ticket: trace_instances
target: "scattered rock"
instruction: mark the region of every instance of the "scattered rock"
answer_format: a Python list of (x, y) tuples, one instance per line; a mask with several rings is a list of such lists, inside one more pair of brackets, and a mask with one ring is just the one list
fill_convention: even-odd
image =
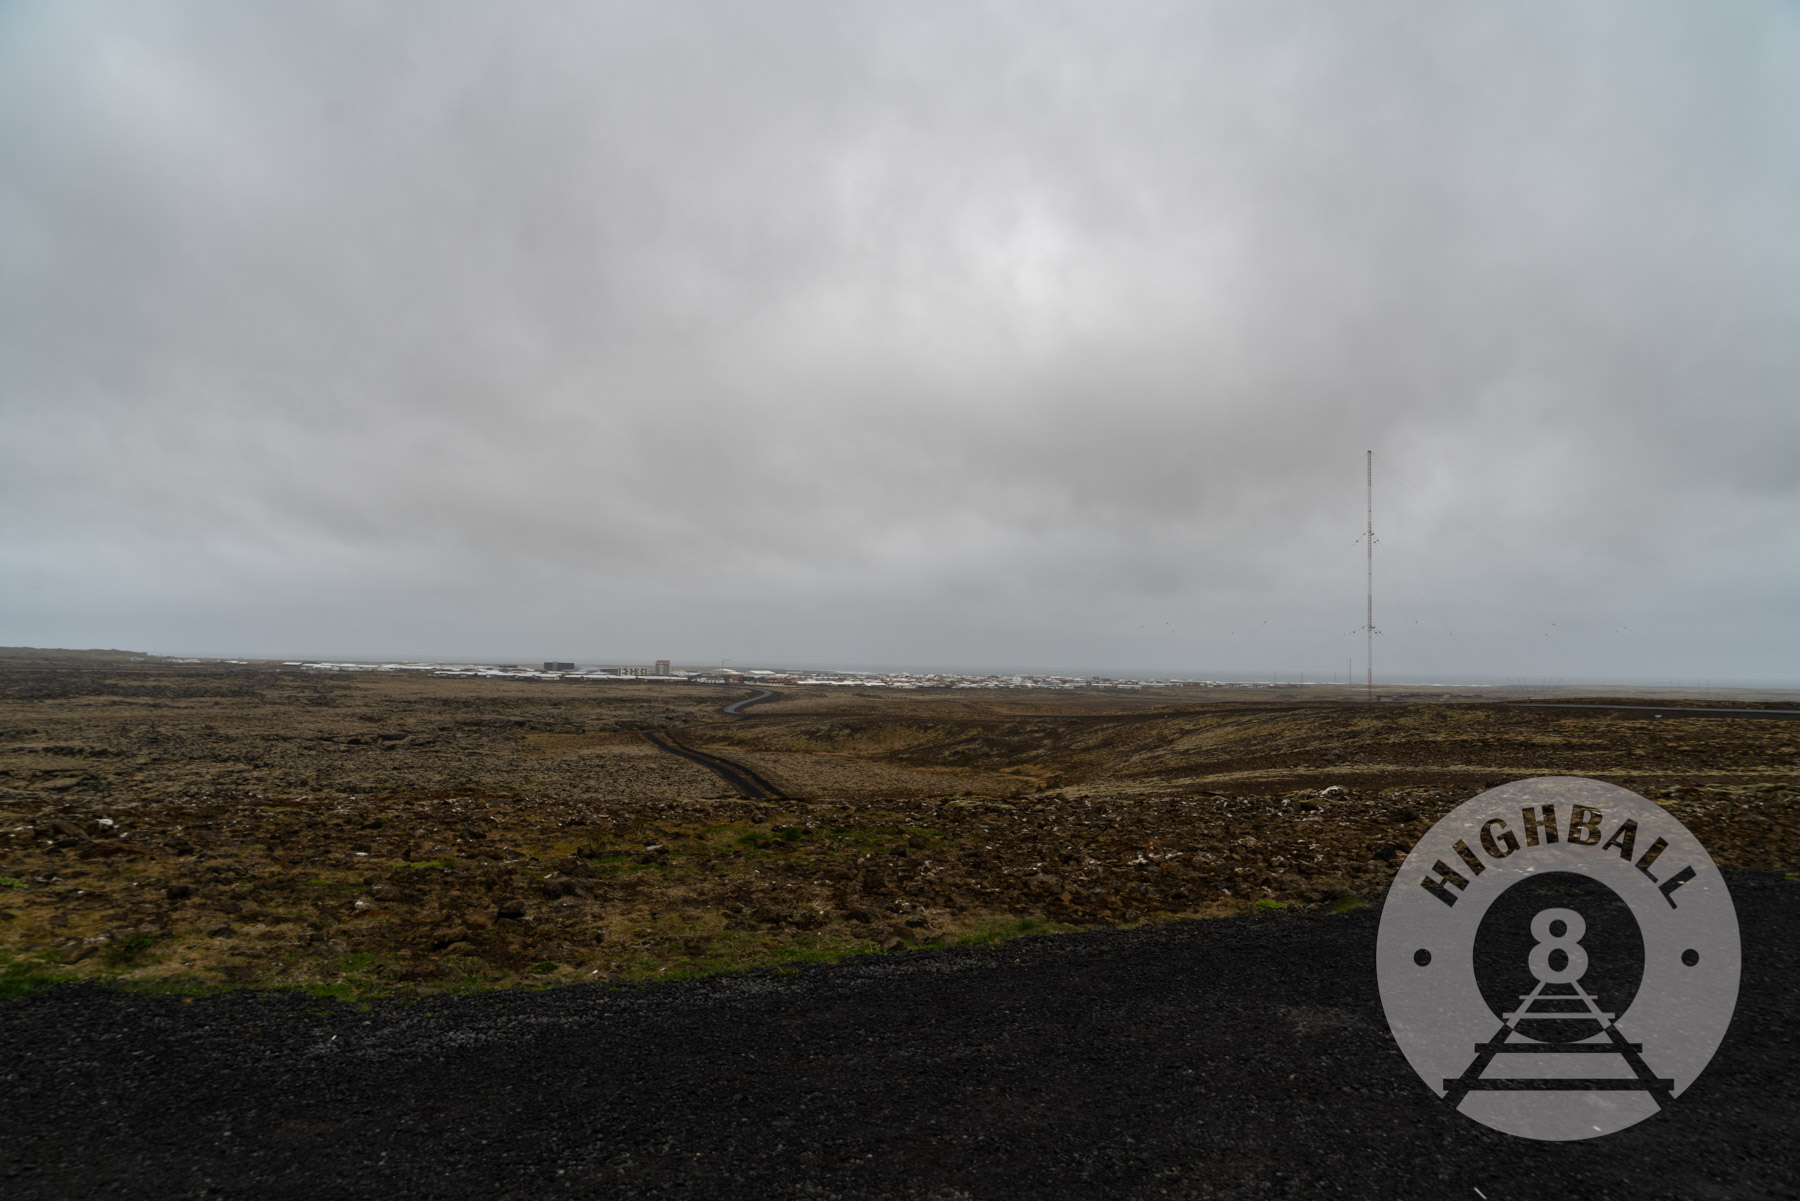
[[(427, 963), (445, 947), (478, 948), (496, 981), (542, 961), (598, 967), (600, 959), (693, 955), (728, 913), (746, 948), (789, 947), (829, 915), (832, 933), (818, 944), (908, 944), (888, 927), (901, 922), (923, 943), (941, 928), (1030, 915), (1077, 927), (1195, 912), (1231, 893), (1327, 908), (1350, 891), (1378, 897), (1419, 829), (1486, 780), (1468, 774), (1489, 744), (1388, 739), (1377, 744), (1401, 763), (1374, 771), (1346, 734), (1340, 754), (1276, 748), (1267, 779), (1229, 797), (1161, 768), (1191, 758), (1185, 743), (1137, 785), (1002, 802), (946, 780), (934, 792), (859, 811), (866, 797), (830, 800), (797, 781), (803, 799), (774, 806), (651, 795), (662, 786), (646, 777), (596, 783), (572, 760), (492, 761), (551, 773), (488, 795), (467, 783), (467, 760), (395, 753), (378, 769), (363, 767), (373, 750), (338, 759), (349, 713), (296, 711), (297, 741), (266, 740), (262, 725), (169, 738), (145, 734), (143, 749), (65, 776), (76, 792), (36, 794), (31, 778), (0, 779), (0, 792), (17, 808), (0, 848), (17, 866), (0, 870), (0, 940), (93, 932), (102, 921), (129, 935), (157, 921), (191, 932), (221, 922), (213, 958), (281, 962), (290, 947), (323, 945), (333, 932), (356, 932), (355, 949)], [(1711, 848), (1728, 823), (1795, 791), (1764, 757), (1719, 764), (1750, 784), (1681, 788)], [(443, 746), (512, 756), (514, 716), (458, 702), (437, 713)], [(524, 729), (558, 741), (602, 722), (552, 706)], [(140, 886), (106, 859), (82, 871), (76, 858), (127, 853), (120, 845), (150, 848)], [(1450, 763), (1437, 786), (1399, 785), (1421, 755)], [(1636, 787), (1660, 794), (1671, 787), (1663, 764)], [(243, 773), (197, 765), (229, 762), (230, 743), (241, 742)], [(1358, 772), (1354, 788), (1316, 783), (1348, 767)], [(1739, 842), (1719, 858), (1783, 853)], [(854, 728), (850, 758), (879, 745)], [(1339, 712), (1322, 710), (1316, 721), (1338, 730)], [(367, 865), (348, 855), (354, 846), (376, 852)], [(1000, 791), (1032, 779), (982, 781)], [(389, 868), (389, 859), (443, 863)], [(391, 732), (368, 741), (411, 745)], [(52, 885), (57, 864), (75, 878)], [(96, 817), (114, 806), (125, 818)], [(461, 976), (460, 964), (433, 977)]]

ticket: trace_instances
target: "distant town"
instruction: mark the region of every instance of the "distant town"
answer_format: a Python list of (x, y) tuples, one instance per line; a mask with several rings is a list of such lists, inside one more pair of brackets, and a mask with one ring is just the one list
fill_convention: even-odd
[(1069, 675), (795, 670), (763, 668), (743, 669), (719, 667), (675, 668), (669, 660), (658, 660), (648, 666), (603, 666), (550, 661), (535, 665), (414, 662), (375, 663), (319, 661), (282, 661), (281, 668), (323, 672), (412, 673), (439, 677), (594, 682), (625, 681), (643, 683), (722, 685), (789, 685), (879, 687), (899, 689), (958, 688), (1096, 688), (1135, 689), (1147, 687), (1275, 687), (1275, 681), (1225, 681), (1182, 679), (1137, 679)]

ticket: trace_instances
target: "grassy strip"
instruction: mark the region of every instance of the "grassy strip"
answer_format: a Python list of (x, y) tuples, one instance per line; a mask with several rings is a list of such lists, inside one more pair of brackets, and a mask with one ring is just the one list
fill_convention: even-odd
[[(479, 959), (440, 958), (453, 969), (449, 976), (421, 982), (385, 978), (383, 972), (399, 957), (361, 951), (330, 960), (289, 960), (270, 971), (234, 983), (206, 976), (144, 974), (163, 960), (150, 938), (125, 939), (77, 968), (40, 954), (0, 961), (0, 1001), (16, 1000), (62, 984), (87, 983), (143, 995), (197, 997), (251, 989), (290, 991), (351, 1003), (557, 986), (587, 981), (617, 982), (697, 979), (765, 970), (792, 971), (808, 965), (837, 964), (870, 955), (929, 949), (933, 944), (903, 946), (888, 953), (871, 940), (803, 936), (792, 942), (780, 942), (761, 932), (729, 932), (710, 939), (702, 954), (672, 962), (649, 946), (604, 970), (582, 972), (545, 960), (520, 973), (499, 974)], [(942, 939), (942, 946), (995, 946), (1021, 938), (1105, 928), (1069, 925), (1030, 916), (982, 922)], [(1286, 907), (1266, 903), (1242, 908), (1250, 913)], [(1195, 919), (1189, 915), (1154, 919), (1140, 924)], [(1333, 912), (1351, 912), (1341, 903)]]

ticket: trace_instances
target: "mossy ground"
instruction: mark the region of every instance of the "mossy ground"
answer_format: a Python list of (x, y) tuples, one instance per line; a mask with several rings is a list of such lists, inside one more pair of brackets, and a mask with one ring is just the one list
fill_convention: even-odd
[[(1349, 911), (1386, 891), (1401, 852), (1440, 814), (1489, 785), (1529, 774), (1586, 774), (1624, 784), (1667, 803), (1723, 863), (1792, 872), (1800, 862), (1794, 725), (1665, 717), (1654, 722), (1486, 705), (1197, 704), (1180, 694), (794, 695), (730, 722), (716, 708), (739, 694), (693, 687), (325, 677), (251, 668), (32, 664), (0, 668), (0, 996), (76, 978), (165, 991), (276, 986), (351, 997), (693, 976), (1017, 935), (1285, 909)], [(647, 744), (642, 728), (679, 728), (692, 744), (744, 760), (789, 793), (777, 803), (741, 800), (703, 769)]]

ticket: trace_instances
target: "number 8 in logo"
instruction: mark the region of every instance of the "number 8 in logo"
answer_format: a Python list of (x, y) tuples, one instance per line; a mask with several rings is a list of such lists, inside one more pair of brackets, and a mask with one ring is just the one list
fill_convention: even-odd
[(1738, 993), (1741, 946), (1730, 890), (1704, 846), (1667, 809), (1625, 789), (1587, 778), (1541, 777), (1492, 787), (1442, 816), (1408, 853), (1383, 906), (1375, 963), (1383, 1008), (1397, 1044), (1424, 1084), (1456, 1112), (1499, 1132), (1532, 1139), (1567, 1142), (1613, 1133), (1669, 1108), (1705, 1069), (1730, 1025)]
[[(1586, 922), (1578, 912), (1565, 908), (1549, 908), (1539, 912), (1531, 921), (1530, 929), (1537, 941), (1529, 956), (1528, 962), (1531, 973), (1539, 981), (1549, 984), (1570, 984), (1579, 980), (1587, 971), (1589, 964), (1587, 953), (1579, 944), (1586, 931)], [(1560, 954), (1563, 963), (1558, 967), (1553, 961)]]

